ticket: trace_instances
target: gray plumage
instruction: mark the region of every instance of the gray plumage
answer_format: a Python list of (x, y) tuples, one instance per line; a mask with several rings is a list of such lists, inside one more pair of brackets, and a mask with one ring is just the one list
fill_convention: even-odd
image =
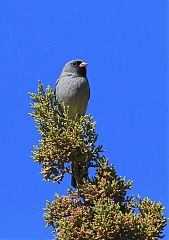
[[(81, 116), (85, 114), (88, 103), (88, 101), (90, 97), (90, 89), (88, 81), (86, 74), (86, 69), (87, 63), (86, 63), (82, 60), (73, 60), (65, 64), (62, 71), (60, 76), (56, 83), (54, 91), (55, 92), (55, 96), (58, 101), (60, 105), (58, 110), (60, 115), (62, 115), (63, 111), (63, 102), (65, 106), (69, 106), (69, 118), (74, 119), (76, 115)], [(72, 171), (75, 177), (76, 178), (72, 177), (72, 186), (75, 187), (79, 184), (81, 184), (81, 176), (86, 177), (87, 177), (87, 174), (83, 174), (79, 164), (72, 161)]]
[(88, 81), (86, 75), (86, 64), (84, 61), (80, 60), (73, 60), (69, 62), (64, 66), (60, 76), (56, 83), (55, 88), (55, 96), (58, 100), (60, 104), (60, 105), (59, 111), (62, 115), (63, 109), (62, 107), (64, 102), (65, 106), (69, 106), (69, 116), (72, 120), (77, 114), (80, 116), (85, 114), (88, 103), (88, 102), (90, 95), (90, 90)]

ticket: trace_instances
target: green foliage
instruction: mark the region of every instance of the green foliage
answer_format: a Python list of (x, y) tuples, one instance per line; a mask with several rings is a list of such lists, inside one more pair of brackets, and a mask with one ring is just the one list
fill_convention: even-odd
[(141, 199), (140, 195), (136, 199), (132, 196), (128, 196), (128, 192), (132, 189), (132, 181), (126, 181), (125, 178), (119, 177), (116, 172), (114, 166), (108, 166), (108, 161), (102, 154), (102, 146), (96, 143), (98, 135), (95, 131), (95, 127), (96, 123), (92, 121), (91, 115), (83, 116), (79, 118), (77, 116), (74, 120), (68, 119), (68, 108), (64, 108), (64, 116), (57, 115), (58, 101), (53, 101), (54, 95), (49, 85), (44, 92), (41, 81), (39, 83), (38, 94), (30, 93), (31, 98), (34, 102), (31, 106), (34, 111), (30, 114), (34, 119), (41, 137), (38, 146), (34, 146), (33, 157), (34, 161), (42, 165), (41, 172), (46, 180), (60, 183), (63, 178), (65, 173), (71, 174), (75, 177), (71, 169), (71, 163), (76, 163), (80, 164), (82, 171), (82, 178), (89, 168), (96, 168), (96, 174), (92, 179), (84, 180), (82, 184), (77, 186), (76, 190), (69, 189), (67, 196), (60, 196), (56, 194), (54, 199), (51, 203), (47, 200), (44, 217), (46, 222), (47, 227), (52, 226), (55, 239), (69, 240), (74, 239), (80, 240), (85, 239), (101, 240), (105, 239), (122, 240), (155, 240), (159, 238), (163, 238), (162, 233), (166, 224), (167, 220), (164, 215), (164, 208), (161, 203), (152, 202), (149, 198)]
[(42, 165), (41, 173), (44, 174), (44, 179), (48, 181), (58, 182), (60, 183), (65, 173), (73, 174), (69, 163), (78, 163), (81, 165), (82, 173), (87, 171), (91, 167), (99, 167), (103, 160), (99, 153), (103, 152), (101, 145), (96, 146), (96, 143), (98, 135), (96, 134), (95, 129), (96, 122), (92, 122), (92, 118), (91, 115), (83, 116), (74, 120), (68, 119), (68, 110), (65, 106), (65, 112), (63, 117), (57, 114), (58, 103), (53, 101), (54, 95), (50, 86), (47, 87), (46, 92), (44, 92), (41, 81), (40, 83), (39, 81), (38, 94), (30, 93), (30, 96), (34, 102), (31, 107), (34, 111), (30, 114), (34, 119), (37, 126), (38, 131), (42, 138), (39, 142), (39, 146), (34, 146), (33, 159), (38, 163)]
[[(97, 239), (101, 240), (106, 239), (131, 240), (129, 239), (140, 240), (154, 240), (158, 238), (166, 223), (166, 219), (163, 213), (164, 207), (159, 203), (153, 203), (150, 199), (146, 198), (142, 200), (138, 195), (137, 202), (132, 195), (131, 197), (126, 196), (126, 192), (132, 188), (132, 181), (125, 182), (125, 178), (117, 177), (114, 167), (109, 168), (106, 163), (98, 169), (96, 176), (96, 180), (93, 182), (86, 181), (75, 193), (71, 190), (68, 191), (68, 196), (61, 196), (55, 195), (55, 199), (52, 203), (48, 202), (45, 208), (46, 212), (44, 215), (47, 226), (52, 226), (54, 230), (55, 238), (58, 239)], [(81, 196), (83, 196), (84, 202), (81, 197)]]

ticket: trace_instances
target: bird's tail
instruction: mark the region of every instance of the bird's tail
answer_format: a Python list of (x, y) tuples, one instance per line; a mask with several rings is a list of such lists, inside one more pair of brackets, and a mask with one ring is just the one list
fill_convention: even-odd
[(83, 179), (88, 179), (88, 175), (87, 171), (84, 170), (84, 166), (81, 166), (81, 164), (76, 162), (77, 163), (72, 163), (72, 176), (71, 185), (75, 188), (77, 188), (77, 186), (83, 184)]
[(73, 177), (72, 175), (71, 184), (75, 189), (77, 187), (76, 178), (75, 180), (74, 175)]

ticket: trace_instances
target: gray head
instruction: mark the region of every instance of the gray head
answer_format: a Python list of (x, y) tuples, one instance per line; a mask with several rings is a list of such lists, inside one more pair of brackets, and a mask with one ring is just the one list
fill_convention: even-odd
[(76, 59), (77, 60), (72, 60), (65, 64), (65, 66), (63, 68), (62, 73), (67, 72), (65, 73), (70, 73), (79, 75), (80, 76), (85, 76), (86, 78), (86, 69), (87, 63), (82, 60)]

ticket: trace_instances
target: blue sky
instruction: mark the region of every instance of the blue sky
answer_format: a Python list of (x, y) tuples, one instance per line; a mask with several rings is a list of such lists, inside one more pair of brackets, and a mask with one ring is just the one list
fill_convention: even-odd
[[(33, 120), (26, 114), (30, 111), (29, 104), (30, 100), (28, 95), (29, 91), (36, 92), (38, 78), (42, 81), (45, 87), (49, 84), (53, 86), (65, 62), (75, 58), (82, 58), (88, 62), (88, 77), (91, 87), (91, 97), (87, 112), (92, 114), (97, 122), (97, 130), (99, 134), (99, 142), (103, 144), (110, 162), (114, 164), (118, 174), (134, 181), (132, 193), (150, 197), (154, 201), (161, 201), (167, 208), (168, 202), (168, 174), (167, 151), (167, 1), (153, 0), (145, 0), (139, 1), (131, 0), (83, 1), (31, 0), (27, 1), (17, 0), (8, 0), (0, 2), (0, 20), (1, 24), (0, 31), (1, 35), (0, 42), (1, 116), (0, 120), (1, 132), (1, 167), (0, 182), (1, 196), (0, 211), (1, 215), (0, 222), (0, 240), (44, 240), (51, 239), (51, 229), (44, 229), (45, 224), (43, 220), (43, 208), (47, 199), (52, 201), (54, 193), (65, 194), (70, 185), (69, 177), (60, 185), (42, 182), (42, 177), (39, 173), (40, 167), (36, 165), (30, 157), (33, 144), (37, 143), (38, 137)], [(169, 238), (168, 232), (165, 239)]]

